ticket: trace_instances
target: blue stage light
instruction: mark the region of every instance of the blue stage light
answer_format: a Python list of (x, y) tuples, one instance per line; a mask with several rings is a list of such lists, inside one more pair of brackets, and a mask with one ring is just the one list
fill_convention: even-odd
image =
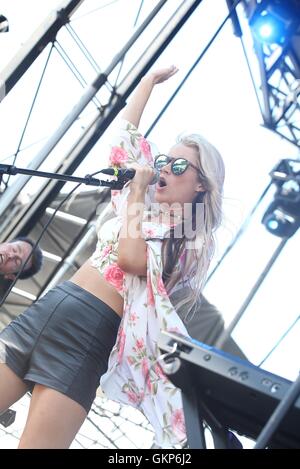
[(279, 229), (279, 224), (278, 220), (277, 220), (273, 218), (269, 218), (271, 219), (267, 220), (266, 224), (267, 224), (269, 230), (273, 232), (274, 232)]
[(274, 29), (270, 23), (266, 23), (261, 25), (258, 32), (261, 38), (268, 40), (269, 39), (272, 37)]
[(282, 44), (284, 43), (286, 36), (286, 29), (284, 21), (279, 19), (265, 11), (262, 11), (258, 17), (251, 24), (252, 30), (256, 37), (259, 41), (264, 42), (271, 44), (273, 43)]
[(295, 32), (300, 20), (299, 13), (300, 9), (300, 5), (297, 0), (262, 0), (257, 6), (253, 12), (249, 22), (252, 31), (258, 41), (270, 44), (275, 44), (282, 45)]
[(263, 217), (262, 221), (268, 231), (272, 234), (281, 238), (290, 237), (298, 230), (299, 224), (299, 218), (294, 216), (287, 212), (281, 207), (274, 202), (269, 208)]

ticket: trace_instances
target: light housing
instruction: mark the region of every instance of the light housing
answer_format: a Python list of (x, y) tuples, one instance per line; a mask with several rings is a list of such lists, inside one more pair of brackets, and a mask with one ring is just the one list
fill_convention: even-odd
[(6, 17), (4, 15), (0, 14), (0, 33), (4, 32), (8, 32), (9, 30), (9, 26), (8, 21)]
[(274, 198), (263, 216), (262, 221), (268, 231), (274, 235), (284, 238), (288, 238), (295, 234), (300, 225), (300, 160), (285, 159), (280, 161), (278, 165), (270, 172), (273, 181), (277, 188)]

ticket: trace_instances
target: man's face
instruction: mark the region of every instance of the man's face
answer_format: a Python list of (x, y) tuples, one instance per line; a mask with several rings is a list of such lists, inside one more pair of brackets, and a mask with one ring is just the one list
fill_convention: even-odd
[[(4, 243), (0, 243), (0, 274), (4, 274), (5, 278), (11, 279), (15, 278), (13, 274), (19, 271), (23, 265), (32, 249), (32, 247), (29, 243), (22, 241), (14, 241), (16, 242)], [(31, 261), (30, 259), (26, 266), (25, 270), (31, 267)]]

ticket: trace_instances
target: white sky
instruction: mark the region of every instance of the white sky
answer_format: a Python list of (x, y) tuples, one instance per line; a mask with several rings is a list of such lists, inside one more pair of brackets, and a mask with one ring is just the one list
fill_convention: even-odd
[[(223, 155), (227, 171), (224, 202), (226, 221), (219, 235), (218, 259), (238, 228), (269, 182), (268, 173), (282, 157), (296, 158), (297, 148), (262, 127), (262, 120), (239, 39), (233, 36), (229, 22), (189, 79), (150, 136), (161, 151), (167, 151), (174, 141), (174, 137), (182, 131), (197, 131), (213, 142)], [(234, 332), (234, 337), (252, 362), (259, 364), (285, 331), (299, 315), (298, 284), (297, 268), (300, 264), (297, 233), (288, 243)], [(260, 222), (270, 197), (260, 209), (245, 233), (208, 284), (205, 292), (209, 300), (219, 308), (228, 324), (238, 311), (274, 251), (280, 240), (267, 232)], [(181, 69), (172, 80), (156, 89), (145, 113), (141, 126), (142, 132), (147, 129), (227, 14), (225, 0), (204, 1), (157, 62), (157, 67), (174, 63)], [(85, 5), (73, 16), (79, 18), (71, 23), (104, 70), (132, 33), (133, 23), (140, 0), (119, 0), (101, 10), (95, 10), (102, 4), (111, 3), (98, 0), (86, 0)], [(83, 92), (56, 54), (52, 59), (55, 66), (46, 78), (23, 147), (43, 138), (42, 142), (23, 152), (17, 161), (17, 166), (25, 168)], [(10, 33), (0, 35), (0, 71), (50, 10), (61, 2), (54, 0), (0, 0), (0, 12), (9, 18)], [(37, 82), (38, 72), (43, 68), (45, 53), (1, 104), (0, 111), (1, 146), (0, 155), (1, 162), (15, 151)], [(264, 364), (265, 369), (292, 380), (296, 378), (299, 368), (297, 359), (300, 351), (299, 323)], [(75, 173), (82, 176), (98, 167), (105, 167), (109, 130)], [(50, 170), (64, 150), (80, 131), (83, 120), (79, 122), (49, 159), (44, 167)], [(61, 41), (76, 60), (90, 82), (94, 75), (79, 58), (66, 33), (61, 33)], [(142, 14), (142, 20), (155, 2), (146, 0)], [(28, 192), (36, 190), (37, 182), (32, 180)], [(95, 9), (92, 15), (82, 15)]]

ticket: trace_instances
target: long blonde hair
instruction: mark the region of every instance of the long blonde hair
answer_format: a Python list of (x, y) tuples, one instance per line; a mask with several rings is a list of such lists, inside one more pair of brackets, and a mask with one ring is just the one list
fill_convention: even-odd
[[(198, 302), (206, 280), (208, 270), (215, 248), (215, 239), (214, 234), (216, 230), (220, 225), (222, 220), (222, 199), (225, 170), (224, 164), (221, 156), (214, 146), (201, 136), (197, 134), (188, 134), (178, 136), (176, 143), (195, 148), (198, 154), (199, 179), (202, 184), (205, 191), (198, 194), (192, 203), (195, 208), (199, 203), (203, 203), (204, 214), (201, 226), (197, 226), (198, 231), (195, 234), (194, 238), (188, 241), (184, 236), (180, 239), (175, 239), (171, 230), (170, 238), (164, 241), (163, 248), (163, 264), (164, 266), (163, 277), (168, 293), (180, 282), (186, 277), (192, 276), (192, 280), (189, 283), (189, 294), (178, 303), (177, 307), (188, 305), (190, 311), (197, 301)], [(185, 252), (185, 260), (183, 265), (176, 269), (175, 266), (179, 264), (179, 259), (183, 252)], [(193, 209), (193, 218), (196, 212)], [(189, 244), (187, 250), (187, 241)]]

